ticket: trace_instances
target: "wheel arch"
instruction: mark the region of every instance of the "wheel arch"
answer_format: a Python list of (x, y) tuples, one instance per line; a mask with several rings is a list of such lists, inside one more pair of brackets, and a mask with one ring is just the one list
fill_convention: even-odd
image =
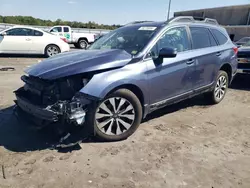
[(77, 42), (78, 44), (80, 40), (85, 40), (89, 45), (89, 42), (87, 38), (85, 37), (80, 37)]
[(120, 89), (127, 89), (134, 93), (138, 98), (142, 106), (142, 109), (145, 103), (145, 101), (143, 93), (141, 89), (137, 86), (133, 84), (124, 84), (119, 86), (118, 86), (110, 90), (106, 95), (107, 96), (115, 91), (119, 90)]
[(232, 66), (228, 63), (223, 64), (220, 68), (220, 70), (225, 71), (227, 73), (229, 80), (230, 83), (232, 80)]

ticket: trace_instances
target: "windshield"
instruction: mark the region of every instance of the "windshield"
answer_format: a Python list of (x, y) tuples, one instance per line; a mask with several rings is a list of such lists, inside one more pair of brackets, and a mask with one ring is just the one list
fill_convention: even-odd
[(125, 27), (112, 31), (109, 33), (103, 36), (98, 40), (89, 48), (90, 50), (103, 49), (121, 49), (126, 51), (132, 55), (136, 55), (137, 54), (146, 46), (158, 29), (157, 27), (134, 26), (133, 26), (129, 27)]
[(250, 41), (250, 38), (243, 38), (238, 41), (237, 42), (241, 43), (245, 43)]
[(250, 41), (247, 42), (241, 46), (248, 46), (249, 48), (250, 44)]

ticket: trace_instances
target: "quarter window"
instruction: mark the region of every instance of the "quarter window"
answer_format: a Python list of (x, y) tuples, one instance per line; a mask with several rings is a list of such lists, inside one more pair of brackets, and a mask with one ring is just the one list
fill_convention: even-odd
[(217, 43), (215, 39), (211, 33), (212, 32), (208, 31), (209, 35), (210, 42), (211, 46), (217, 46)]
[(169, 47), (177, 49), (178, 52), (182, 52), (185, 51), (190, 50), (190, 42), (188, 37), (187, 32), (185, 27), (177, 27), (179, 28), (174, 28), (167, 31), (162, 36), (158, 41), (151, 51), (151, 55), (154, 56), (163, 48)]
[(212, 32), (217, 39), (220, 45), (221, 45), (225, 44), (228, 40), (228, 38), (222, 33), (216, 29), (211, 29)]
[(34, 31), (34, 36), (43, 36), (43, 33), (39, 31), (35, 30)]

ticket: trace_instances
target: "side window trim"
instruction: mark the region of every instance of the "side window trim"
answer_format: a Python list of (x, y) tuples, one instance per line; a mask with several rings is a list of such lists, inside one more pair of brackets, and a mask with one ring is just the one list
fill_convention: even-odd
[(187, 32), (188, 40), (190, 45), (190, 49), (186, 51), (178, 52), (178, 54), (180, 54), (188, 52), (192, 50), (192, 44), (191, 37), (189, 33), (189, 29), (187, 25), (177, 25), (179, 26), (168, 27), (163, 30), (154, 40), (155, 41), (151, 42), (142, 59), (144, 60), (142, 61), (145, 61), (152, 58), (153, 57), (148, 57), (149, 52), (153, 49), (156, 44), (161, 38), (165, 33), (172, 29), (179, 28), (185, 28), (186, 32)]

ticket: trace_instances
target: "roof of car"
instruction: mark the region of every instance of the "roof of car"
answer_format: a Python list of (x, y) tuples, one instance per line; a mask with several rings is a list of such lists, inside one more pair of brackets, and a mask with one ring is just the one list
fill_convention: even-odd
[(149, 22), (149, 21), (136, 22), (131, 23), (124, 26), (122, 27), (140, 27), (138, 26), (145, 27), (157, 27), (157, 28), (173, 25), (186, 25), (201, 26), (217, 28), (223, 28), (219, 25), (217, 25), (204, 22), (198, 22), (200, 21), (196, 22), (197, 21), (193, 22), (171, 22), (171, 20), (167, 20), (169, 21), (153, 22), (154, 21)]
[(148, 21), (136, 21), (138, 22), (134, 22), (124, 25), (124, 27), (130, 27), (137, 26), (135, 27), (141, 26), (141, 27), (145, 26), (150, 27), (160, 27), (166, 25), (165, 21), (160, 22)]
[(10, 28), (20, 28), (33, 29), (40, 31), (43, 31), (41, 29), (33, 27), (28, 26), (16, 25)]

